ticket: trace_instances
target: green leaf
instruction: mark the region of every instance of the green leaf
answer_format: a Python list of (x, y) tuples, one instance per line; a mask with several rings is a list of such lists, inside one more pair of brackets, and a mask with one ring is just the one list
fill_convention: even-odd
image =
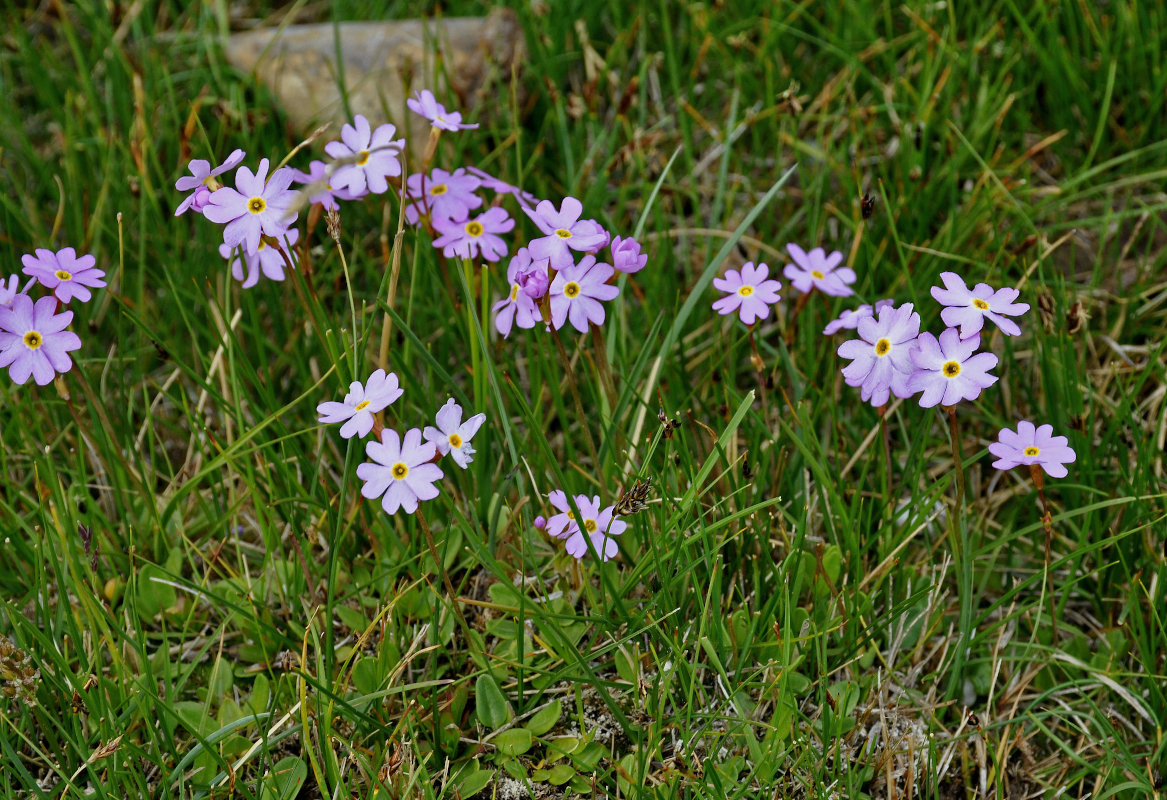
[(479, 792), (487, 786), (495, 774), (493, 770), (482, 768), (476, 759), (462, 767), (454, 777), (454, 782), (462, 797), (469, 797)]
[(374, 657), (366, 657), (358, 660), (353, 668), (353, 682), (358, 691), (366, 695), (374, 693), (380, 688), (384, 675), (378, 660)]
[(531, 732), (525, 728), (511, 728), (497, 735), (493, 741), (500, 753), (510, 756), (516, 756), (524, 754), (532, 747), (534, 740)]
[(562, 704), (560, 700), (556, 699), (530, 717), (524, 726), (528, 731), (537, 736), (547, 733), (557, 724), (562, 714)]
[(558, 764), (549, 771), (547, 781), (553, 785), (559, 786), (564, 784), (571, 780), (576, 774), (576, 770), (570, 764)]
[(494, 678), (488, 674), (480, 675), (476, 682), (476, 708), (479, 721), (488, 728), (497, 729), (513, 718), (513, 713), (506, 699)]
[(306, 763), (300, 757), (290, 756), (283, 759), (274, 766), (264, 786), (263, 800), (291, 800), (297, 796), (307, 776), (308, 770)]

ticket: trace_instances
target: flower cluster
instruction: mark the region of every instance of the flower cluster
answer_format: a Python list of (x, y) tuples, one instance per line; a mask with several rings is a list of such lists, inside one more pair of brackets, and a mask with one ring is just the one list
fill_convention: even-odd
[[(769, 277), (769, 267), (763, 263), (756, 266), (751, 262), (746, 262), (740, 271), (728, 268), (724, 277), (712, 280), (714, 287), (727, 294), (713, 304), (713, 309), (724, 315), (738, 313), (742, 322), (750, 326), (769, 316), (769, 307), (781, 299), (778, 293), (782, 283)], [(823, 248), (813, 248), (809, 254), (796, 244), (788, 243), (786, 248), (793, 263), (786, 266), (783, 271), (793, 288), (805, 296), (817, 290), (827, 295), (843, 297), (853, 294), (850, 285), (856, 281), (856, 275), (851, 268), (842, 266), (843, 254), (838, 251), (827, 254)]]
[[(88, 302), (92, 297), (92, 289), (106, 287), (105, 272), (96, 268), (96, 258), (89, 254), (78, 256), (74, 248), (66, 247), (56, 252), (44, 249), (22, 256), (23, 272), (31, 279), (21, 291), (19, 287), (19, 276), (12, 275), (0, 282), (0, 368), (7, 368), (14, 383), (22, 386), (31, 376), (38, 385), (47, 385), (56, 375), (68, 372), (73, 364), (69, 353), (81, 347), (80, 337), (65, 328), (73, 321), (73, 310), (60, 311), (60, 307), (73, 301)], [(50, 292), (34, 301), (28, 293), (34, 285), (39, 285)]]

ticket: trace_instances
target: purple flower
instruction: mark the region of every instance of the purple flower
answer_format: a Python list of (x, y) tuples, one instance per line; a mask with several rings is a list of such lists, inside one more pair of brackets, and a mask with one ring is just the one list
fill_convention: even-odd
[(401, 165), (398, 157), (404, 145), (404, 139), (392, 139), (396, 127), (386, 122), (371, 132), (369, 122), (364, 116), (359, 114), (354, 117), (354, 125), (344, 124), (341, 133), (341, 141), (332, 141), (325, 145), (325, 153), (343, 163), (332, 174), (331, 185), (348, 191), (356, 195), (362, 195), (366, 189), (375, 194), (385, 193), (388, 189), (387, 177), (401, 175)]
[(19, 286), (19, 275), (12, 275), (5, 280), (0, 280), (0, 306), (6, 306), (10, 304), (16, 296)]
[(240, 167), (236, 174), (236, 189), (224, 187), (212, 193), (203, 213), (211, 221), (221, 224), (226, 223), (224, 242), (232, 248), (243, 244), (248, 252), (257, 252), (262, 234), (279, 239), (297, 215), (288, 213), (288, 208), (295, 200), (295, 193), (288, 190), (294, 174), (289, 168), (277, 169), (267, 181), (269, 163), (266, 158), (260, 161), (259, 170), (254, 174), (246, 167)]
[(502, 336), (508, 337), (514, 324), (518, 324), (520, 328), (531, 329), (541, 317), (537, 304), (546, 292), (549, 284), (546, 261), (532, 263), (529, 251), (525, 247), (519, 249), (508, 265), (507, 277), (510, 290), (509, 296), (493, 305), (492, 310), (495, 314), (495, 327)]
[(1039, 427), (1028, 421), (1019, 421), (1016, 432), (1006, 427), (999, 432), (999, 441), (990, 444), (988, 448), (990, 453), (998, 458), (991, 466), (1005, 471), (1019, 465), (1040, 465), (1049, 476), (1057, 478), (1065, 477), (1068, 472), (1064, 465), (1076, 461), (1076, 453), (1069, 445), (1066, 436), (1052, 436), (1052, 425), (1044, 424)]
[(235, 149), (224, 163), (212, 170), (209, 161), (196, 158), (188, 163), (191, 176), (180, 177), (175, 185), (176, 191), (191, 192), (180, 204), (176, 210), (175, 217), (182, 214), (189, 208), (201, 214), (211, 194), (219, 188), (220, 184), (215, 178), (219, 175), (237, 166), (245, 156), (244, 150)]
[(531, 193), (503, 181), (476, 167), (471, 166), (465, 168), (468, 173), (482, 180), (482, 186), (498, 194), (512, 194), (524, 209), (533, 209), (540, 201)]
[(923, 391), (918, 403), (927, 409), (937, 405), (952, 406), (962, 400), (974, 400), (982, 390), (994, 384), (999, 379), (987, 372), (998, 364), (997, 356), (989, 352), (975, 353), (980, 343), (979, 336), (962, 340), (956, 328), (947, 328), (938, 339), (928, 332), (919, 334), (916, 346), (911, 352), (911, 359), (916, 368), (909, 380), (908, 389), (912, 394)]
[(457, 222), (438, 218), (432, 220), (433, 226), (441, 235), (433, 241), (433, 246), (442, 248), (446, 257), (472, 258), (479, 254), (487, 261), (496, 262), (507, 253), (507, 245), (498, 234), (509, 232), (514, 226), (514, 221), (504, 209), (494, 206), (473, 220)]
[(407, 431), (403, 442), (395, 430), (385, 428), (382, 442), (373, 440), (366, 443), (366, 454), (373, 461), (360, 464), (357, 468), (357, 475), (364, 483), (360, 492), (367, 499), (382, 497), (382, 506), (386, 513), (395, 514), (400, 508), (411, 514), (416, 512), (419, 501), (437, 498), (438, 490), (433, 484), (444, 476), (437, 464), (431, 463), (436, 453), (434, 444), (422, 441), (421, 431), (415, 428)]
[(462, 409), (451, 397), (436, 415), (437, 427), (427, 426), (424, 431), (425, 439), (435, 445), (441, 455), (450, 455), (457, 464), (465, 470), (472, 461), (475, 450), (470, 444), (471, 440), (487, 417), (484, 413), (479, 413), (462, 422)]
[[(577, 495), (574, 500), (582, 518), (582, 526), (576, 526), (575, 530), (568, 536), (565, 545), (566, 551), (578, 560), (589, 554), (593, 548), (602, 561), (608, 561), (618, 553), (618, 546), (612, 537), (622, 534), (627, 528), (627, 522), (614, 519), (614, 506), (609, 506), (601, 510), (599, 495), (589, 500), (585, 495)], [(591, 549), (585, 536), (591, 540)]]
[(985, 318), (992, 320), (1005, 334), (1015, 336), (1021, 333), (1019, 326), (1004, 315), (1018, 316), (1029, 310), (1030, 306), (1025, 303), (1014, 303), (1020, 293), (1017, 289), (1007, 288), (996, 290), (984, 283), (979, 283), (970, 291), (962, 278), (953, 272), (941, 272), (940, 276), (946, 288), (932, 287), (931, 294), (939, 302), (947, 307), (942, 310), (941, 317), (946, 325), (960, 328), (960, 337), (967, 338), (981, 331)]
[(417, 224), (422, 216), (452, 220), (467, 220), (471, 210), (480, 207), (483, 201), (475, 192), (482, 184), (481, 178), (466, 173), (465, 168), (458, 168), (451, 173), (436, 167), (428, 177), (419, 172), (409, 176), (406, 183), (408, 204), (405, 211), (406, 221), (410, 224)]
[(339, 433), (344, 438), (348, 439), (355, 435), (362, 437), (366, 436), (374, 426), (374, 415), (393, 403), (403, 395), (397, 376), (382, 369), (377, 369), (369, 378), (365, 385), (358, 381), (352, 382), (343, 402), (327, 401), (318, 405), (319, 422), (330, 424), (345, 421)]
[(74, 332), (63, 330), (73, 319), (73, 311), (55, 313), (58, 301), (52, 296), (41, 297), (34, 303), (28, 295), (17, 294), (8, 306), (0, 306), (0, 368), (9, 367), (9, 377), (18, 385), (24, 384), (31, 374), (38, 385), (45, 385), (52, 381), (56, 374), (69, 372), (73, 362), (67, 352), (80, 348), (81, 342)]
[(822, 332), (826, 335), (832, 335), (840, 330), (847, 329), (852, 330), (856, 329), (860, 320), (865, 317), (871, 317), (881, 309), (894, 304), (893, 299), (886, 299), (875, 302), (874, 306), (867, 304), (863, 304), (853, 310), (849, 309), (844, 311), (838, 318), (829, 322)]
[(51, 290), (62, 304), (67, 304), (74, 298), (86, 303), (93, 294), (88, 287), (99, 288), (107, 286), (104, 271), (95, 268), (96, 261), (93, 255), (77, 256), (73, 247), (66, 247), (55, 253), (46, 249), (36, 249), (36, 257), (26, 254), (22, 256), (23, 272)]
[[(244, 248), (240, 257), (240, 249), (232, 248), (224, 243), (219, 245), (219, 253), (229, 262), (234, 278), (242, 282), (242, 288), (247, 289), (257, 284), (261, 273), (270, 280), (282, 282), (285, 278), (285, 263), (283, 257), (277, 249), (261, 239), (257, 251), (249, 254)], [(287, 251), (294, 265), (297, 257), (291, 247), (299, 238), (299, 231), (291, 227), (286, 233), (281, 244)]]
[(542, 515), (538, 515), (534, 518), (533, 523), (534, 527), (540, 530), (545, 530), (547, 523), (547, 519)]
[(764, 263), (754, 266), (753, 262), (746, 262), (740, 271), (728, 269), (723, 278), (713, 278), (713, 286), (728, 295), (714, 302), (712, 308), (724, 316), (738, 311), (742, 322), (749, 325), (768, 316), (770, 304), (778, 302), (780, 298), (777, 292), (782, 286), (778, 280), (768, 279), (768, 266)]
[(853, 361), (841, 371), (848, 385), (861, 388), (861, 399), (877, 407), (886, 405), (891, 392), (901, 398), (912, 396), (907, 384), (913, 371), (911, 352), (916, 342), (920, 325), (920, 315), (913, 311), (913, 305), (909, 303), (897, 308), (886, 306), (880, 310), (877, 317), (866, 317), (859, 320), (857, 331), (860, 338), (844, 342), (837, 350), (838, 355)]
[[(563, 490), (554, 490), (548, 494), (549, 502), (559, 513), (553, 515), (547, 520), (545, 529), (548, 535), (558, 539), (566, 539), (578, 530), (575, 520), (575, 516), (568, 502), (566, 494)], [(578, 506), (579, 499), (587, 499), (583, 494), (576, 498)]]
[(605, 319), (605, 311), (601, 301), (611, 300), (618, 296), (619, 290), (616, 286), (607, 284), (607, 280), (614, 274), (614, 269), (606, 263), (597, 263), (593, 255), (585, 255), (579, 263), (568, 266), (558, 272), (549, 289), (552, 321), (553, 326), (559, 330), (569, 318), (573, 327), (582, 333), (587, 331), (589, 322), (601, 325)]
[(362, 195), (355, 195), (346, 189), (335, 187), (333, 178), (328, 175), (328, 165), (319, 160), (315, 160), (310, 163), (308, 173), (292, 169), (294, 181), (306, 187), (302, 190), (307, 196), (309, 204), (320, 204), (324, 210), (334, 210), (339, 207), (338, 200), (348, 201), (358, 199)]
[(848, 296), (854, 294), (849, 285), (855, 282), (856, 276), (853, 270), (847, 267), (838, 268), (843, 258), (843, 253), (836, 251), (827, 255), (822, 247), (815, 248), (808, 254), (797, 245), (788, 242), (786, 248), (795, 264), (785, 266), (784, 274), (791, 282), (792, 286), (800, 292), (805, 294), (816, 288), (828, 295), (837, 296)]
[(647, 255), (641, 253), (641, 245), (632, 237), (624, 238), (616, 236), (611, 241), (612, 264), (615, 270), (630, 274), (638, 272), (644, 268), (647, 262)]
[(442, 105), (438, 103), (430, 90), (422, 90), (414, 94), (414, 98), (407, 99), (406, 103), (408, 108), (431, 122), (431, 126), (442, 130), (453, 131), (478, 128), (479, 124), (466, 124), (461, 122), (462, 116), (459, 112), (448, 112)]
[(554, 269), (563, 269), (574, 261), (571, 250), (588, 253), (599, 249), (606, 241), (607, 233), (593, 220), (579, 220), (583, 208), (580, 200), (569, 196), (564, 199), (558, 211), (548, 199), (540, 202), (533, 211), (524, 207), (524, 211), (546, 236), (534, 239), (527, 246), (535, 260), (547, 258)]

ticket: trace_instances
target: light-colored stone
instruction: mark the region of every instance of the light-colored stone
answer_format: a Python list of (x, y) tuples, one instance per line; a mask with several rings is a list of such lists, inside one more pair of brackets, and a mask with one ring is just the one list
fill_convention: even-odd
[(241, 71), (252, 73), (270, 88), (293, 123), (306, 134), (327, 120), (336, 123), (324, 140), (338, 137), (340, 125), (349, 121), (342, 99), (336, 55), (339, 50), (351, 112), (364, 114), (374, 126), (389, 120), (409, 139), (415, 152), (424, 146), (429, 126), (425, 120), (407, 111), (405, 100), (418, 90), (429, 88), (452, 111), (463, 111), (466, 121), (475, 121), (464, 112), (499, 98), (508, 98), (511, 75), (525, 55), (523, 32), (515, 13), (508, 9), (496, 9), (485, 17), (389, 21), (325, 23), (259, 30), (231, 35), (224, 49), (229, 62)]

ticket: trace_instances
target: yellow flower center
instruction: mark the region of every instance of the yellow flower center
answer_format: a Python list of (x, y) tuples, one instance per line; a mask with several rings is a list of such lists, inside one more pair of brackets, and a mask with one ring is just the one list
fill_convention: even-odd
[(449, 435), (448, 439), (451, 446), (456, 449), (460, 449), (463, 443), (461, 437), (456, 433)]
[(257, 252), (267, 248), (266, 242), (261, 238), (259, 245), (257, 248)]
[(949, 378), (953, 378), (960, 374), (961, 370), (961, 363), (954, 361), (949, 361), (944, 364), (942, 369), (945, 377)]
[(748, 285), (744, 285), (739, 288), (737, 293), (743, 297), (747, 297), (753, 294), (754, 290), (754, 287)]
[(597, 522), (593, 519), (586, 519), (584, 525), (585, 529), (590, 533), (594, 533), (597, 529)]
[(448, 192), (448, 186), (445, 184), (436, 184), (431, 187), (430, 192), (431, 196), (439, 196), (444, 194)]
[(876, 343), (874, 348), (876, 355), (881, 357), (886, 355), (891, 350), (891, 344), (889, 340), (885, 338), (881, 338)]
[(55, 275), (59, 281), (68, 281), (72, 279), (72, 274), (67, 271), (63, 270), (56, 270)]
[(484, 232), (484, 227), (479, 221), (473, 221), (465, 224), (465, 231), (467, 235), (477, 238), (481, 236)]
[(370, 152), (367, 150), (363, 150), (358, 152), (356, 159), (356, 164), (359, 166), (364, 166), (368, 161), (370, 157)]
[(568, 519), (569, 519), (574, 521), (575, 517), (574, 516), (574, 512), (570, 511), (565, 512)]
[(37, 350), (43, 343), (43, 338), (41, 334), (35, 330), (33, 331), (29, 331), (24, 335), (23, 340), (27, 347), (31, 350)]
[(1030, 446), (1025, 448), (1024, 455), (1031, 457), (1038, 456), (1040, 453), (1040, 449), (1035, 446)]
[(572, 234), (569, 230), (561, 228), (555, 231), (555, 235), (564, 240), (572, 238)]
[(266, 202), (261, 196), (255, 196), (250, 199), (248, 203), (248, 209), (250, 213), (255, 214), (263, 213), (266, 208)]
[(370, 405), (370, 401), (366, 400), (358, 404), (355, 408), (356, 411), (360, 411), (363, 410)]
[(818, 270), (813, 270), (811, 273), (812, 277), (816, 279), (821, 280), (825, 278), (824, 273)]
[(518, 292), (519, 292), (520, 288), (518, 284), (513, 284), (510, 298), (513, 303), (516, 300)]
[(982, 299), (977, 298), (973, 300), (973, 306), (981, 311), (985, 311), (989, 309), (989, 305), (986, 301)]
[(563, 291), (564, 295), (569, 298), (573, 298), (579, 295), (581, 291), (580, 286), (574, 281), (566, 284)]
[(409, 468), (404, 462), (398, 462), (392, 466), (391, 473), (392, 477), (398, 480), (402, 480), (409, 474)]

